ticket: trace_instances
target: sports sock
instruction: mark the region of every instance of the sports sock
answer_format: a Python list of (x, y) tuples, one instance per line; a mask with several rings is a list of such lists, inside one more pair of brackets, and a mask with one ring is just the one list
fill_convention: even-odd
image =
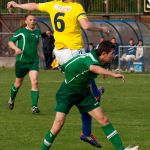
[(16, 88), (14, 84), (12, 84), (10, 91), (10, 96), (12, 101), (14, 101), (15, 98), (18, 92), (19, 88)]
[(111, 123), (107, 124), (107, 125), (102, 127), (102, 128), (104, 132), (107, 137), (108, 140), (115, 146), (116, 150), (124, 150), (124, 146), (123, 146), (121, 138), (120, 138), (118, 133), (113, 127)]
[(39, 105), (38, 104), (39, 95), (39, 91), (35, 91), (31, 90), (31, 95), (32, 103), (32, 107), (35, 106)]
[(56, 136), (52, 134), (50, 130), (48, 130), (47, 134), (45, 136), (44, 141), (43, 141), (41, 150), (49, 150), (49, 149), (51, 146)]
[(82, 133), (86, 136), (90, 136), (91, 134), (91, 125), (92, 127), (91, 123), (92, 125), (92, 120), (91, 116), (87, 113), (83, 113), (81, 114), (82, 124)]

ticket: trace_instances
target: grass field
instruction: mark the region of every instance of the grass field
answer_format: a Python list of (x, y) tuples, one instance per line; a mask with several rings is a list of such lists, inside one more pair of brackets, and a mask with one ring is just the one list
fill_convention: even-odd
[[(9, 111), (7, 104), (9, 96), (9, 92), (10, 86), (14, 80), (15, 77), (13, 69), (9, 69), (1, 68), (0, 71), (0, 150), (40, 150), (41, 143), (45, 134), (52, 124), (55, 114), (54, 110), (55, 102), (55, 93), (60, 84), (63, 79), (63, 74), (57, 71), (47, 71), (41, 70), (39, 77), (40, 95), (39, 104), (41, 113), (37, 115), (33, 115), (31, 111), (30, 84), (28, 76), (26, 76), (24, 83), (17, 96), (15, 103), (15, 107), (13, 111)], [(102, 101), (101, 105), (111, 120), (111, 121), (120, 134), (126, 146), (139, 144), (141, 148), (140, 150), (150, 150), (150, 74), (131, 74), (125, 74), (126, 78), (125, 85), (120, 80), (109, 78), (105, 80), (101, 79), (100, 77), (96, 80), (98, 85), (104, 85), (106, 93), (102, 97)], [(79, 138), (81, 131), (81, 126), (80, 115), (77, 109), (74, 107), (71, 111), (67, 118), (66, 123), (58, 137), (56, 139), (52, 147), (53, 150), (94, 150), (97, 149), (79, 140)], [(97, 122), (93, 119), (93, 132), (100, 141), (103, 146), (102, 150), (114, 150), (111, 144), (106, 140), (101, 128)]]

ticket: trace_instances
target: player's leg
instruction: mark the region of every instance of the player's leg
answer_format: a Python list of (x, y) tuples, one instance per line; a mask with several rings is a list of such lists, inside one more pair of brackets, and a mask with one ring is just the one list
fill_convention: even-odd
[(10, 92), (10, 97), (8, 103), (10, 111), (11, 110), (14, 108), (14, 103), (17, 93), (18, 93), (19, 89), (21, 86), (23, 82), (23, 78), (16, 78), (14, 83), (11, 85)]
[(102, 125), (102, 129), (104, 132), (107, 138), (114, 146), (116, 150), (138, 150), (139, 148), (139, 146), (136, 146), (132, 148), (125, 148), (120, 137), (118, 133), (113, 126), (106, 115), (105, 114), (102, 108), (98, 107), (89, 112), (90, 115), (94, 118)]
[(101, 107), (100, 109), (100, 104), (96, 101), (92, 94), (88, 93), (90, 94), (87, 93), (86, 97), (84, 97), (84, 98), (78, 105), (78, 109), (79, 107), (80, 112), (88, 112), (90, 116), (91, 115), (94, 118), (103, 126), (102, 128), (104, 132), (105, 133), (107, 138), (113, 143), (116, 148), (116, 150), (124, 150), (124, 148), (117, 132), (113, 127), (111, 123), (109, 121), (107, 117), (103, 111)]
[(114, 128), (110, 122), (109, 122), (108, 118), (103, 111), (102, 108), (98, 107), (89, 112), (90, 115), (94, 118), (102, 125), (102, 129), (104, 132), (108, 140), (110, 140), (113, 145), (115, 146), (116, 150), (124, 150), (124, 147), (118, 133)]
[(56, 112), (55, 120), (54, 120), (51, 130), (48, 130), (48, 131), (45, 136), (44, 140), (42, 144), (42, 149), (40, 150), (49, 150), (55, 138), (61, 129), (64, 124), (65, 120), (66, 114), (61, 112)]
[(38, 107), (39, 94), (38, 79), (39, 64), (39, 62), (37, 61), (35, 61), (29, 64), (29, 75), (31, 83), (31, 92), (32, 106), (32, 112), (35, 113), (39, 113), (40, 111)]
[(96, 138), (91, 132), (92, 132), (92, 117), (87, 113), (83, 113), (81, 114), (82, 124), (82, 133), (80, 137), (81, 140), (90, 144), (96, 147), (101, 148), (101, 146), (99, 142)]
[[(50, 131), (49, 130), (45, 137), (44, 142), (42, 144), (42, 150), (49, 150), (49, 147), (50, 149), (52, 142), (53, 144), (54, 139), (61, 129), (65, 121), (66, 115), (67, 113), (68, 115), (69, 111), (73, 105), (71, 101), (69, 100), (73, 100), (71, 99), (75, 97), (71, 97), (71, 94), (73, 93), (69, 93), (69, 91), (64, 83), (63, 83), (56, 94), (56, 98), (57, 104), (55, 108), (56, 114), (54, 122), (52, 127)], [(67, 92), (67, 96), (66, 94)]]
[(39, 92), (38, 83), (38, 71), (36, 70), (31, 70), (30, 72), (29, 70), (29, 75), (31, 83), (31, 92), (32, 106), (32, 112), (35, 113), (39, 113), (40, 111), (38, 107)]
[[(92, 145), (97, 147), (101, 147), (100, 143), (98, 141), (95, 137), (91, 132), (92, 132), (92, 120), (91, 116), (87, 113), (83, 113), (81, 114), (82, 124), (82, 133), (80, 137), (80, 139), (91, 144)], [(102, 87), (99, 89), (98, 89), (94, 80), (91, 80), (89, 84), (91, 88), (91, 90), (93, 94), (97, 101), (100, 101), (101, 95), (103, 92), (104, 94), (104, 88)]]
[[(92, 125), (92, 120), (91, 116), (87, 113), (83, 113), (81, 114), (82, 126), (82, 132), (83, 136), (81, 134), (81, 137), (80, 137), (82, 141), (82, 137), (87, 136), (90, 136), (91, 135)], [(94, 96), (96, 98), (100, 96), (100, 92), (99, 92), (95, 82), (96, 81), (92, 80), (89, 82), (89, 85)]]
[(24, 77), (27, 73), (26, 67), (25, 64), (24, 64), (21, 62), (16, 62), (15, 67), (15, 73), (16, 77), (15, 82), (11, 85), (10, 94), (9, 103), (8, 101), (9, 108), (11, 111), (14, 107), (14, 104), (15, 98), (19, 90), (19, 89), (21, 86), (23, 82)]
[(86, 136), (84, 137), (92, 135), (91, 134), (91, 124), (92, 120), (91, 116), (87, 113), (83, 113), (81, 114), (82, 126), (82, 134), (80, 138), (81, 138), (82, 141), (82, 136), (83, 134), (84, 136), (83, 137)]

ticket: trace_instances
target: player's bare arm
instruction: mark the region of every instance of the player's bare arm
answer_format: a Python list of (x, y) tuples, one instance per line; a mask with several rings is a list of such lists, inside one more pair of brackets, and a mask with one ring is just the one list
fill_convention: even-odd
[(14, 50), (16, 55), (21, 54), (23, 52), (14, 44), (16, 43), (14, 43), (10, 41), (9, 40), (8, 44), (10, 48)]
[(124, 80), (124, 75), (120, 74), (116, 74), (103, 68), (99, 66), (93, 65), (90, 66), (90, 71), (97, 74), (100, 74), (108, 76), (112, 76), (114, 78), (119, 78)]
[(79, 22), (82, 28), (86, 30), (93, 31), (101, 31), (105, 33), (109, 33), (110, 31), (110, 29), (108, 27), (104, 26), (97, 26), (93, 24), (93, 23), (88, 20), (88, 18), (83, 18), (79, 20)]
[(38, 4), (36, 3), (29, 3), (19, 4), (13, 1), (11, 1), (7, 3), (7, 9), (15, 8), (19, 8), (31, 11), (38, 10)]

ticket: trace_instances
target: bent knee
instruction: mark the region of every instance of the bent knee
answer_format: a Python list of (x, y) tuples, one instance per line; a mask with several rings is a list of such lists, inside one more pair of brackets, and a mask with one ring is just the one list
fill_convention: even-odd
[(104, 117), (99, 118), (99, 123), (100, 121), (101, 125), (107, 125), (109, 122), (109, 120), (107, 116), (102, 116)]
[(23, 81), (21, 80), (17, 80), (17, 82), (16, 80), (14, 84), (16, 88), (20, 88), (22, 84)]

